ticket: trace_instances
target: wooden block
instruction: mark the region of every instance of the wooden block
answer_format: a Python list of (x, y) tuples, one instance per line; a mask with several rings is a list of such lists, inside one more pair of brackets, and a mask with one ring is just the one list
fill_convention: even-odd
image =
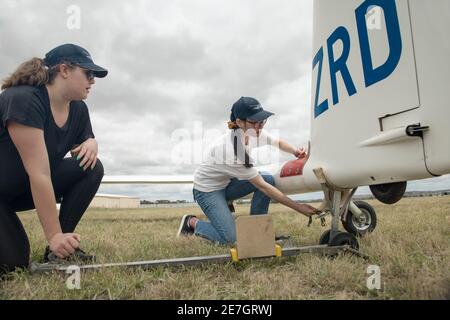
[(250, 258), (274, 256), (275, 254), (275, 236), (272, 218), (267, 214), (263, 215), (241, 216), (236, 219), (236, 229), (237, 251), (239, 259)]

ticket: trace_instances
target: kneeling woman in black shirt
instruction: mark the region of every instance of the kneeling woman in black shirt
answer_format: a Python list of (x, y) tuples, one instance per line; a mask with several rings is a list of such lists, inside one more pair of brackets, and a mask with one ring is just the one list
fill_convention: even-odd
[[(36, 208), (48, 245), (44, 257), (44, 261), (60, 258), (82, 260), (93, 260), (94, 256), (85, 253), (79, 247), (80, 235), (73, 233), (77, 225), (97, 191), (103, 176), (103, 166), (97, 158), (97, 144), (92, 131), (87, 105), (82, 101), (87, 98), (95, 77), (104, 78), (108, 71), (96, 65), (86, 50), (73, 44), (66, 44), (57, 47), (47, 53), (44, 59), (34, 58), (24, 63), (7, 79), (3, 83), (0, 98), (0, 273), (12, 271), (17, 268), (27, 268), (29, 264), (30, 247), (27, 236), (16, 212)], [(56, 207), (56, 202), (61, 203), (59, 220)], [(71, 158), (64, 158), (69, 151), (73, 154)]]

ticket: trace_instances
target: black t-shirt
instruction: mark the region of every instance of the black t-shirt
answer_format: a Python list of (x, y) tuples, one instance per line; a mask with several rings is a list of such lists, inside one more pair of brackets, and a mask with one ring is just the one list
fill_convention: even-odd
[(4, 90), (0, 95), (0, 194), (17, 194), (28, 182), (28, 177), (19, 154), (9, 135), (6, 125), (8, 121), (16, 122), (28, 126), (43, 130), (51, 170), (57, 167), (68, 152), (76, 145), (80, 144), (89, 138), (94, 138), (87, 106), (83, 101), (74, 101), (70, 103), (69, 115), (64, 127), (60, 128), (56, 125), (51, 111), (48, 93), (45, 86), (38, 87), (28, 86), (16, 86)]

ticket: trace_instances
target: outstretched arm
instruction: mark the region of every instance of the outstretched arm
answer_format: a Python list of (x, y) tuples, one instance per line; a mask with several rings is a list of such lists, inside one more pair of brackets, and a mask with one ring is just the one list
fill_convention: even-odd
[(305, 148), (301, 147), (302, 148), (297, 148), (285, 141), (280, 139), (281, 140), (278, 140), (276, 144), (279, 148), (279, 149), (283, 151), (291, 154), (298, 158), (303, 158), (306, 156), (306, 152)]
[(258, 176), (250, 180), (249, 181), (262, 192), (272, 199), (277, 201), (290, 208), (308, 217), (321, 212), (321, 211), (309, 205), (305, 204), (298, 203), (289, 198), (276, 188), (268, 183), (259, 175)]

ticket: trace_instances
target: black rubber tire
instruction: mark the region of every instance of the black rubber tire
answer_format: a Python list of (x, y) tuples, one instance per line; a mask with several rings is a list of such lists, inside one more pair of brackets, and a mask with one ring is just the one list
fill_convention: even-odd
[(346, 215), (345, 220), (341, 221), (345, 230), (353, 235), (360, 237), (364, 236), (365, 234), (373, 232), (375, 230), (377, 223), (377, 218), (376, 213), (374, 209), (371, 205), (366, 202), (362, 201), (354, 201), (354, 204), (366, 214), (370, 217), (370, 221), (369, 225), (364, 228), (359, 228), (355, 225), (354, 221), (354, 217), (351, 211), (349, 210)]
[(329, 243), (329, 241), (331, 230), (332, 229), (325, 231), (321, 236), (319, 240), (319, 244), (322, 245), (328, 245)]
[(370, 189), (375, 198), (381, 202), (387, 204), (393, 204), (399, 201), (403, 196), (406, 190), (407, 182), (399, 182), (395, 183), (386, 184), (378, 185), (373, 185), (369, 186)]
[(335, 236), (331, 241), (330, 246), (339, 246), (348, 245), (352, 248), (356, 250), (359, 250), (359, 244), (357, 238), (352, 234), (345, 232), (339, 232), (339, 233), (335, 235)]

